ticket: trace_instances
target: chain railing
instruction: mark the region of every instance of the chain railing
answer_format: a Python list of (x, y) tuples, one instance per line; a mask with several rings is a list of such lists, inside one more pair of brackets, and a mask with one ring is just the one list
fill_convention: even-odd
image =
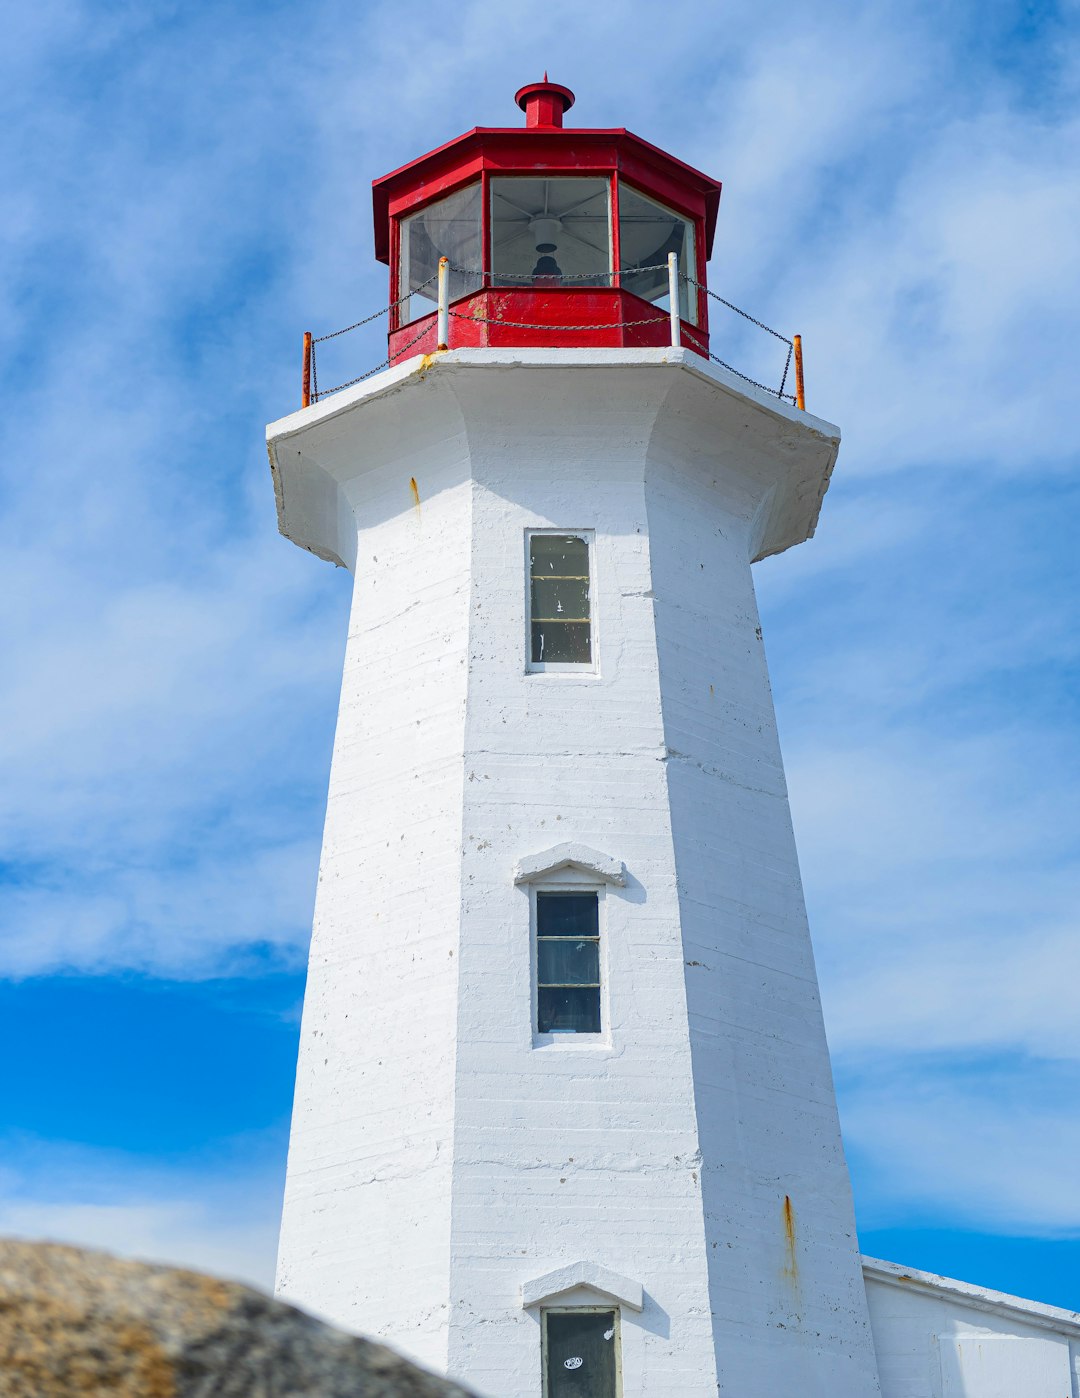
[[(443, 256), (436, 273), (387, 306), (346, 327), (317, 337), (305, 332), (301, 406), (305, 408), (327, 396), (357, 384), (393, 365), (430, 333), (430, 321), (409, 341), (392, 349), (384, 360), (363, 374), (328, 389), (319, 390), (316, 346), (362, 327), (392, 312), (437, 281), (436, 346), (439, 352), (448, 348), (450, 319), (502, 327), (549, 332), (600, 331), (658, 324), (656, 315), (634, 320), (560, 325), (543, 322), (522, 322), (452, 310), (449, 304), (450, 272), (476, 280), (482, 287), (488, 275), (483, 270), (459, 267)], [(612, 273), (559, 274), (558, 285), (575, 282), (612, 286), (635, 274), (663, 271), (668, 273), (668, 309), (671, 345), (681, 347), (683, 331), (680, 308), (682, 286), (709, 298), (786, 346), (786, 357), (778, 390), (747, 375), (709, 350), (708, 359), (758, 389), (805, 410), (805, 398), (801, 336), (788, 338), (716, 293), (690, 275), (679, 271), (677, 255), (671, 252), (666, 263), (620, 269)], [(513, 279), (520, 280), (522, 286), (535, 287), (538, 279), (530, 275), (512, 274), (500, 278), (500, 285), (513, 286)], [(788, 377), (794, 361), (795, 392), (786, 392)]]
[[(805, 408), (803, 387), (801, 336), (795, 335), (790, 339), (714, 292), (685, 272), (679, 275), (682, 282), (698, 291), (703, 291), (708, 298), (716, 302), (779, 341), (786, 346), (786, 356), (779, 389), (774, 389), (748, 376), (710, 351), (709, 359), (765, 392), (774, 393), (778, 398), (791, 402), (801, 409)], [(796, 393), (784, 392), (794, 356), (796, 363)]]
[(487, 317), (474, 313), (462, 313), (451, 310), (448, 313), (451, 318), (474, 323), (513, 328), (531, 329), (557, 332), (588, 331), (597, 331), (657, 324), (656, 317), (625, 321), (609, 321), (598, 323), (577, 323), (564, 325), (535, 322), (519, 322), (497, 317)]
[[(572, 282), (591, 283), (599, 288), (615, 286), (614, 278), (655, 271), (667, 271), (667, 263), (627, 267), (610, 272), (597, 272), (573, 274), (561, 273), (549, 280), (561, 286)], [(539, 282), (543, 285), (544, 278), (535, 276), (531, 273), (507, 273), (499, 271), (499, 289), (519, 284), (523, 288), (532, 288)], [(481, 280), (493, 274), (481, 270), (460, 267), (450, 261), (448, 265), (451, 272)]]
[(303, 374), (302, 407), (306, 407), (324, 397), (360, 382), (388, 367), (423, 338), (426, 328), (412, 340), (391, 352), (385, 360), (363, 374), (329, 389), (320, 390), (318, 386), (316, 345), (335, 339), (373, 322), (385, 315), (389, 315), (413, 295), (425, 289), (437, 280), (439, 274), (435, 273), (418, 286), (381, 309), (346, 327), (315, 337), (309, 332), (305, 332)]

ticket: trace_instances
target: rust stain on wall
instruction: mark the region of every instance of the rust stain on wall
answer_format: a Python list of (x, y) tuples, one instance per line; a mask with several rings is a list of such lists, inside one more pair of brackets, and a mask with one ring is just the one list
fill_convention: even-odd
[(417, 483), (415, 477), (410, 477), (410, 488), (413, 498), (414, 504), (418, 517), (420, 516), (420, 498)]
[(796, 1234), (794, 1213), (790, 1196), (785, 1195), (783, 1206), (783, 1222), (785, 1238), (786, 1258), (783, 1274), (796, 1288), (799, 1280), (796, 1250)]

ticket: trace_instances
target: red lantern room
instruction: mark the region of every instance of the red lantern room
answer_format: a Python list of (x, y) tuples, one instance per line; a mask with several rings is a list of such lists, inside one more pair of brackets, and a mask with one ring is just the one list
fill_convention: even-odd
[(522, 87), (515, 99), (525, 113), (525, 128), (476, 128), (373, 183), (375, 253), (391, 270), (390, 360), (437, 349), (437, 281), (440, 258), (449, 259), (449, 346), (659, 346), (671, 343), (668, 254), (678, 257), (681, 344), (707, 355), (708, 331), (705, 266), (712, 249), (721, 184), (624, 129), (563, 129), (563, 116), (576, 100), (569, 89), (549, 82)]

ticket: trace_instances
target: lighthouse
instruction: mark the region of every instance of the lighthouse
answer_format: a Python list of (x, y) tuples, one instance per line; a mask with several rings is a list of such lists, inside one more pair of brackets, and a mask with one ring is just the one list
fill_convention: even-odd
[(388, 367), (271, 425), (268, 440), (281, 531), (298, 545), (352, 572), (353, 594), (311, 944), (279, 1254), (278, 1289), (285, 1297), (498, 1398), (873, 1398), (878, 1384), (852, 1207), (751, 567), (811, 537), (838, 449), (839, 431), (712, 359), (706, 272), (719, 208), (720, 184), (626, 130), (565, 127), (573, 93), (545, 80), (516, 94), (525, 125), (474, 129), (374, 183), (375, 252), (391, 269)]

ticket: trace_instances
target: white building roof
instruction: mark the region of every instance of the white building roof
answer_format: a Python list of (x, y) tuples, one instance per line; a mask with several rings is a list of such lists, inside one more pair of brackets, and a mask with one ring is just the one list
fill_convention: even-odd
[(864, 1276), (870, 1280), (947, 1299), (956, 1304), (1020, 1321), (1027, 1325), (1046, 1329), (1080, 1338), (1080, 1313), (1048, 1305), (935, 1274), (864, 1256), (862, 1260)]

